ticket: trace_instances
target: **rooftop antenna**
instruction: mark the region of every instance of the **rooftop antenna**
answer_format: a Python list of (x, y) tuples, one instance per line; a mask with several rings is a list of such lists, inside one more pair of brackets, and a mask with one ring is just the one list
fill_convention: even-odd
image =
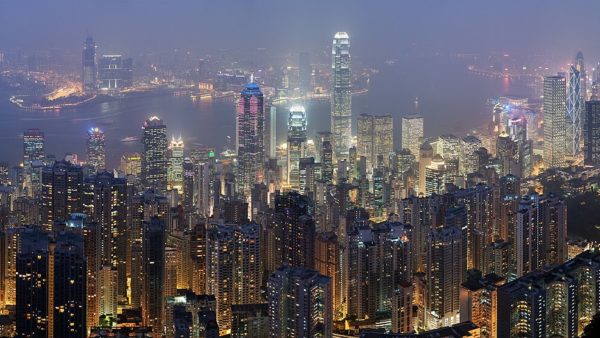
[(418, 113), (419, 98), (417, 97), (416, 97), (414, 102), (415, 112), (416, 113)]

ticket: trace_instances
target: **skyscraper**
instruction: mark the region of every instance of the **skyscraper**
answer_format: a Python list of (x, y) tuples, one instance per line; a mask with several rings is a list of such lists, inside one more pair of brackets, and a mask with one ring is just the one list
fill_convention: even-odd
[(333, 135), (333, 140), (334, 152), (338, 160), (346, 158), (351, 145), (352, 109), (352, 101), (351, 90), (352, 86), (351, 67), (351, 62), (349, 37), (346, 32), (339, 32), (334, 35), (332, 48), (331, 85), (331, 131)]
[(131, 58), (123, 58), (122, 55), (103, 55), (98, 62), (98, 75), (99, 89), (105, 91), (117, 91), (133, 86), (133, 62)]
[(82, 53), (82, 89), (84, 93), (94, 93), (96, 90), (97, 64), (96, 55), (96, 49), (97, 47), (92, 37), (91, 36), (86, 38), (86, 39)]
[(142, 307), (144, 324), (153, 328), (158, 331), (162, 330), (164, 303), (165, 265), (165, 221), (157, 217), (153, 217), (148, 221), (144, 223), (143, 252), (143, 260), (142, 264), (143, 274), (143, 278)]
[(162, 192), (166, 191), (167, 185), (167, 153), (168, 143), (166, 133), (166, 126), (160, 118), (154, 116), (146, 120), (143, 126), (142, 147), (142, 166), (141, 170), (143, 183), (146, 188), (153, 188)]
[(183, 194), (183, 187), (184, 173), (183, 169), (184, 157), (184, 144), (182, 138), (172, 138), (168, 150), (168, 168), (167, 173), (168, 179), (167, 181), (168, 189), (177, 190), (179, 194)]
[(452, 325), (458, 323), (460, 306), (459, 301), (460, 286), (465, 275), (467, 258), (463, 240), (463, 234), (460, 228), (453, 226), (446, 226), (433, 230), (430, 235), (427, 251), (427, 315), (431, 317), (432, 328)]
[(585, 156), (585, 165), (600, 165), (600, 101), (588, 101), (585, 107), (586, 125)]
[(297, 190), (300, 188), (300, 175), (299, 166), (301, 158), (305, 157), (305, 150), (307, 137), (307, 133), (306, 129), (307, 125), (305, 109), (303, 106), (293, 106), (290, 110), (288, 122), (288, 129), (287, 150), (288, 154), (287, 158), (288, 164), (287, 163), (288, 175), (287, 180), (292, 189)]
[(71, 213), (83, 212), (83, 173), (82, 168), (65, 161), (57, 161), (51, 166), (47, 166), (43, 168), (41, 182), (42, 182), (41, 201), (41, 222), (45, 229), (52, 230), (55, 221), (66, 221)]
[(40, 184), (41, 176), (37, 168), (42, 166), (45, 158), (45, 140), (44, 133), (38, 129), (27, 129), (23, 135), (23, 156), (24, 186), (29, 189), (28, 194), (30, 196), (36, 196), (41, 188)]
[(315, 338), (319, 337), (332, 338), (332, 308), (331, 281), (329, 277), (324, 276), (313, 270), (297, 267), (283, 266), (276, 270), (269, 278), (267, 286), (267, 296), (269, 303), (270, 337), (274, 338), (285, 337), (304, 337)]
[(365, 114), (361, 114), (358, 118), (357, 149), (358, 156), (365, 156), (367, 160), (367, 164), (368, 168), (372, 168), (376, 166), (378, 156), (382, 155), (387, 166), (389, 163), (389, 156), (393, 151), (393, 119), (391, 115), (384, 115), (380, 116)]
[(544, 81), (543, 116), (544, 120), (544, 150), (543, 155), (544, 163), (547, 168), (558, 167), (562, 167), (566, 165), (565, 154), (566, 156), (566, 123), (565, 119), (566, 113), (566, 81), (564, 76), (559, 75), (557, 76), (545, 76)]
[(237, 179), (236, 183), (238, 192), (246, 198), (249, 198), (251, 190), (255, 183), (262, 182), (264, 173), (264, 101), (263, 94), (257, 84), (253, 82), (247, 84), (241, 94), (237, 106), (237, 122), (236, 126), (237, 138), (236, 142), (237, 146), (238, 166)]
[(566, 105), (566, 119), (567, 155), (571, 157), (577, 156), (581, 150), (581, 144), (583, 140), (583, 122), (584, 116), (583, 112), (584, 104), (584, 94), (582, 91), (582, 85), (583, 81), (581, 72), (577, 69), (577, 65), (570, 66), (569, 76), (568, 93)]
[(88, 163), (95, 171), (100, 171), (106, 169), (105, 156), (105, 135), (98, 127), (88, 129), (87, 149)]
[(401, 148), (405, 149), (409, 149), (414, 156), (419, 160), (419, 151), (421, 146), (423, 142), (423, 132), (424, 128), (423, 117), (416, 114), (411, 115), (403, 116), (401, 122), (402, 135), (401, 144)]

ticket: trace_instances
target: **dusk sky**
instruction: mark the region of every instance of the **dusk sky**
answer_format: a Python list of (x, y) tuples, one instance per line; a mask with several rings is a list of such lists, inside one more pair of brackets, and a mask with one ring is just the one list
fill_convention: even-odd
[(83, 36), (89, 31), (105, 50), (122, 50), (131, 53), (179, 48), (201, 53), (220, 48), (245, 48), (251, 46), (274, 47), (289, 51), (320, 48), (329, 44), (332, 31), (348, 31), (352, 38), (354, 54), (388, 57), (406, 50), (415, 43), (426, 51), (453, 52), (505, 52), (525, 55), (543, 53), (548, 57), (571, 58), (574, 50), (583, 49), (589, 60), (600, 54), (600, 45), (592, 42), (598, 39), (600, 3), (595, 1), (521, 0), (495, 1), (449, 0), (411, 1), (361, 1), (357, 0), (307, 1), (252, 0), (242, 1), (181, 1), (116, 0), (96, 1), (83, 0), (25, 1), (3, 0), (0, 4), (0, 46), (7, 48), (22, 48), (26, 50), (48, 48), (80, 49)]

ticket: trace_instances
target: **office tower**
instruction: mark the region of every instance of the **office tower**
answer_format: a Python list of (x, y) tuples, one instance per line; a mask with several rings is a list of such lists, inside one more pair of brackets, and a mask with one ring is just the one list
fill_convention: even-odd
[(579, 72), (580, 82), (580, 89), (582, 104), (588, 99), (588, 94), (587, 90), (588, 78), (587, 73), (585, 69), (585, 65), (583, 53), (579, 50), (575, 57), (574, 63), (575, 71)]
[[(410, 151), (415, 157), (419, 157), (419, 151), (424, 139), (424, 121), (422, 116), (414, 114), (416, 115), (411, 115), (403, 116), (401, 120), (402, 137), (401, 142), (401, 148), (410, 150)], [(418, 162), (421, 159), (417, 158)]]
[(41, 187), (40, 183), (41, 175), (39, 168), (43, 167), (43, 162), (45, 158), (45, 140), (44, 133), (38, 129), (27, 129), (23, 135), (23, 177), (21, 178), (23, 181), (23, 186), (27, 191), (28, 196), (35, 197), (39, 194)]
[(498, 337), (497, 332), (497, 319), (496, 317), (498, 288), (505, 282), (504, 278), (491, 274), (483, 277), (481, 272), (472, 269), (467, 277), (467, 280), (460, 286), (460, 322), (465, 322), (469, 321), (477, 325), (475, 336), (482, 337)]
[[(165, 277), (163, 288), (163, 297), (171, 297), (176, 296), (177, 292), (178, 262), (178, 254), (177, 249), (169, 244), (165, 248), (164, 257), (165, 271), (164, 275)], [(172, 242), (172, 237), (170, 235), (169, 240), (170, 238)]]
[(310, 61), (310, 57), (309, 53), (305, 52), (299, 53), (298, 64), (299, 87), (304, 94), (308, 94), (312, 93), (312, 67)]
[(142, 156), (138, 153), (126, 153), (121, 156), (120, 165), (119, 169), (125, 176), (129, 176), (140, 177), (141, 175), (141, 170)]
[(567, 149), (566, 154), (571, 157), (577, 156), (580, 152), (583, 139), (583, 125), (584, 113), (583, 115), (584, 97), (585, 93), (581, 91), (583, 82), (582, 75), (577, 68), (577, 64), (570, 67), (569, 75), (568, 94), (566, 104), (566, 131)]
[(506, 132), (502, 132), (497, 138), (496, 145), (496, 152), (499, 163), (499, 175), (502, 176), (511, 175), (515, 175), (520, 176), (520, 172), (518, 169), (518, 149), (517, 145), (510, 137)]
[(122, 55), (102, 55), (98, 62), (98, 75), (99, 89), (103, 91), (116, 91), (131, 87), (133, 86), (133, 62), (131, 58), (123, 58)]
[(278, 262), (277, 266), (284, 265), (313, 268), (314, 264), (315, 222), (309, 212), (309, 200), (296, 192), (291, 192), (287, 194), (275, 196), (275, 224), (277, 256), (276, 261)]
[(330, 277), (332, 288), (332, 301), (334, 312), (334, 318), (339, 318), (343, 315), (342, 308), (341, 268), (340, 259), (340, 246), (338, 242), (338, 238), (334, 232), (322, 232), (317, 234), (315, 245), (315, 253), (314, 258), (315, 262), (314, 267), (316, 271), (325, 276)]
[(434, 155), (433, 148), (430, 143), (424, 143), (419, 147), (418, 164), (418, 180), (417, 193), (421, 196), (427, 196), (426, 187), (426, 170), (432, 163), (433, 157)]
[(145, 188), (152, 188), (165, 193), (167, 186), (167, 173), (168, 161), (167, 157), (168, 143), (166, 133), (166, 126), (160, 118), (153, 116), (146, 120), (143, 126), (142, 145), (142, 160), (141, 171), (142, 181)]
[(329, 140), (322, 141), (320, 157), (321, 157), (321, 180), (326, 183), (333, 183), (333, 146)]
[(358, 119), (357, 156), (366, 156), (368, 168), (373, 168), (376, 164), (377, 156), (384, 156), (385, 165), (389, 167), (389, 156), (393, 151), (393, 119), (391, 115), (378, 116), (365, 114), (361, 114)]
[(45, 138), (44, 134), (41, 130), (37, 129), (29, 129), (23, 133), (23, 164), (25, 168), (30, 167), (32, 162), (44, 160), (45, 156)]
[(508, 133), (511, 139), (515, 142), (517, 147), (518, 167), (518, 176), (526, 178), (530, 176), (533, 168), (533, 141), (528, 136), (528, 121), (523, 117), (519, 117), (508, 120)]
[(460, 156), (460, 164), (459, 174), (466, 177), (468, 174), (473, 173), (478, 171), (478, 163), (476, 151), (483, 145), (480, 139), (472, 135), (468, 135), (461, 139)]
[(500, 101), (494, 105), (492, 112), (492, 123), (491, 134), (495, 136), (505, 131), (506, 128), (507, 112), (504, 106)]
[(58, 161), (51, 165), (43, 168), (41, 182), (42, 182), (41, 221), (45, 229), (51, 230), (55, 221), (66, 221), (70, 214), (83, 211), (83, 205), (82, 201), (83, 193), (83, 173), (81, 167), (77, 166), (65, 161)]
[(277, 107), (270, 102), (268, 102), (265, 111), (265, 138), (264, 143), (265, 153), (268, 158), (276, 158), (277, 138)]
[(106, 169), (105, 141), (105, 137), (103, 133), (98, 127), (88, 129), (87, 150), (88, 164), (96, 171), (100, 171)]
[(97, 70), (96, 49), (97, 47), (93, 39), (90, 35), (85, 41), (82, 53), (82, 91), (87, 94), (88, 93), (93, 93), (97, 90), (96, 84)]
[(20, 233), (19, 247), (16, 259), (16, 326), (17, 334), (23, 337), (47, 337), (50, 329), (48, 328), (49, 317), (54, 308), (49, 306), (49, 287), (50, 279), (48, 245), (49, 243), (48, 234), (37, 229), (27, 229)]
[(562, 167), (566, 165), (566, 147), (567, 141), (566, 136), (566, 123), (565, 119), (566, 113), (566, 82), (564, 76), (559, 75), (557, 76), (546, 76), (544, 80), (543, 119), (544, 117), (544, 151), (543, 153), (544, 163), (547, 168), (558, 167)]
[(331, 282), (329, 277), (324, 276), (313, 270), (298, 267), (282, 266), (270, 276), (267, 286), (267, 296), (269, 304), (270, 337), (307, 337), (312, 338), (321, 337), (328, 338), (332, 337), (332, 323)]
[(585, 160), (584, 163), (587, 165), (593, 165), (595, 166), (600, 165), (600, 101), (587, 101), (585, 106), (586, 120)]
[(516, 271), (518, 277), (549, 264), (562, 264), (567, 258), (566, 232), (567, 226), (565, 201), (552, 194), (545, 196), (532, 195), (524, 197), (521, 201), (518, 214), (516, 218), (514, 248)]
[(165, 273), (165, 221), (155, 216), (144, 222), (143, 239), (143, 257), (142, 266), (143, 274), (142, 311), (144, 324), (151, 327), (155, 330), (160, 331), (163, 323), (164, 297)]
[(305, 150), (307, 138), (307, 125), (305, 109), (303, 106), (294, 106), (290, 108), (290, 112), (288, 122), (287, 153), (287, 168), (288, 172), (287, 179), (288, 183), (292, 189), (299, 190), (300, 186), (300, 159), (305, 157)]
[(168, 152), (167, 184), (167, 189), (173, 190), (177, 190), (179, 194), (183, 194), (183, 179), (184, 174), (183, 170), (184, 154), (184, 145), (183, 140), (181, 137), (177, 139), (173, 137), (169, 145)]
[(237, 106), (237, 122), (236, 127), (237, 137), (236, 141), (237, 147), (238, 170), (236, 180), (237, 192), (247, 199), (250, 195), (250, 191), (254, 184), (262, 182), (264, 173), (264, 99), (263, 94), (257, 84), (252, 82), (247, 84), (241, 93)]
[(498, 304), (497, 309), (498, 337), (518, 336), (537, 337), (575, 337), (581, 335), (586, 325), (590, 323), (591, 319), (599, 310), (597, 291), (600, 283), (598, 279), (600, 259), (597, 252), (589, 251), (577, 256), (573, 259), (557, 266), (531, 273), (507, 283), (498, 289)]
[(51, 302), (47, 306), (53, 310), (53, 318), (48, 322), (49, 329), (53, 327), (53, 337), (76, 337), (83, 338), (87, 337), (86, 314), (86, 282), (87, 278), (86, 259), (84, 252), (84, 240), (81, 235), (67, 232), (59, 234), (55, 244), (50, 244), (50, 258), (48, 288), (53, 287), (47, 291)]
[(307, 196), (314, 200), (314, 194), (316, 189), (317, 171), (317, 163), (315, 163), (314, 157), (300, 159), (299, 168), (299, 194)]
[(128, 241), (128, 189), (126, 179), (114, 178), (109, 172), (101, 172), (96, 175), (93, 185), (93, 203), (92, 212), (90, 212), (91, 220), (97, 222), (100, 228), (100, 261), (101, 266), (109, 266), (118, 270), (118, 295), (124, 299), (127, 299), (127, 278), (126, 267), (127, 249), (130, 244)]
[(466, 260), (464, 247), (463, 234), (461, 229), (453, 226), (446, 226), (432, 230), (428, 239), (427, 256), (427, 296), (426, 307), (429, 325), (433, 328), (453, 325), (459, 322), (459, 314), (460, 306), (459, 302), (460, 286), (466, 273)]
[(446, 163), (442, 157), (438, 154), (433, 157), (430, 164), (424, 168), (424, 183), (425, 185), (424, 196), (428, 196), (432, 194), (441, 194), (445, 192), (446, 188), (446, 183), (453, 183), (453, 181), (450, 181), (450, 176), (448, 172)]
[(255, 304), (240, 304), (232, 305), (232, 319), (231, 338), (261, 338), (269, 336), (269, 320), (268, 313), (269, 307), (268, 303), (259, 303)]
[(348, 315), (355, 316), (359, 319), (372, 318), (379, 312), (392, 310), (392, 298), (398, 284), (412, 280), (412, 262), (411, 251), (412, 235), (410, 226), (390, 220), (370, 225), (367, 221), (358, 221), (352, 225), (348, 233), (346, 258), (347, 262), (344, 266), (345, 271), (343, 275), (347, 277), (345, 295), (348, 308)]
[(330, 85), (331, 97), (331, 131), (333, 135), (332, 144), (333, 142), (335, 157), (339, 160), (346, 157), (351, 144), (352, 130), (352, 95), (351, 91), (352, 85), (350, 48), (349, 37), (346, 32), (339, 32), (334, 35), (332, 47), (331, 86)]

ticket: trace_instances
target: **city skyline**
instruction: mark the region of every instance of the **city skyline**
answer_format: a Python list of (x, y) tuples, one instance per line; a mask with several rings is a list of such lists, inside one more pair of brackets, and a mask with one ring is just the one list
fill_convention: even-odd
[[(361, 4), (358, 0), (296, 3), (251, 0), (238, 7), (228, 3), (149, 3), (141, 16), (142, 4), (134, 0), (114, 4), (57, 0), (53, 7), (0, 3), (0, 28), (11, 25), (10, 34), (0, 34), (0, 216), (0, 338), (95, 338), (133, 336), (141, 338), (413, 338), (417, 337), (600, 337), (600, 81), (600, 54), (590, 30), (576, 29), (599, 5), (583, 5), (577, 21), (569, 17), (563, 29), (547, 30), (551, 18), (572, 8), (553, 0), (538, 6), (510, 1), (503, 5), (445, 1)], [(28, 28), (3, 12), (4, 7), (27, 15)], [(66, 12), (73, 18), (48, 27), (47, 17)], [(71, 49), (75, 26), (78, 38), (76, 51)], [(51, 49), (42, 38), (57, 42)]]

